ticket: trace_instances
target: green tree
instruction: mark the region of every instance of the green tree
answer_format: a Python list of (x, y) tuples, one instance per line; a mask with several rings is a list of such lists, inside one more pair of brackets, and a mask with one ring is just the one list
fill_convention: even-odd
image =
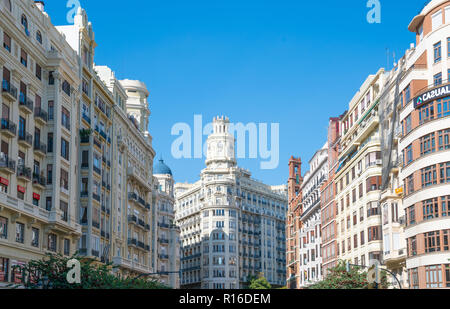
[[(343, 261), (339, 261), (338, 265), (334, 268), (330, 269), (328, 274), (324, 280), (307, 288), (312, 289), (371, 289), (375, 288), (375, 284), (370, 284), (367, 279), (367, 271), (355, 266), (350, 267), (350, 271), (347, 271), (346, 267), (346, 263)], [(386, 272), (381, 271), (381, 282), (378, 288), (383, 289), (389, 288), (388, 287)]]
[(253, 276), (249, 278), (249, 289), (270, 289), (272, 288), (270, 284), (267, 280), (263, 275), (262, 273), (257, 277)]
[[(48, 284), (43, 288), (62, 289), (168, 289), (170, 288), (154, 280), (149, 280), (140, 278), (138, 279), (116, 275), (111, 271), (116, 267), (110, 264), (95, 265), (94, 260), (80, 257), (76, 255), (70, 258), (52, 254), (48, 254), (40, 260), (33, 260), (22, 266), (16, 266), (14, 271), (20, 271), (22, 275), (24, 287), (30, 289), (37, 289), (42, 288), (43, 282), (47, 280)], [(80, 261), (81, 271), (81, 284), (69, 284), (66, 277), (70, 269), (67, 266), (67, 262), (71, 259), (76, 259)]]

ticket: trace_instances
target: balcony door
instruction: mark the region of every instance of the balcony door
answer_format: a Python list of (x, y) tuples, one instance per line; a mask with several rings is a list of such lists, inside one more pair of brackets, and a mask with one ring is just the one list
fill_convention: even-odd
[(23, 138), (25, 138), (26, 122), (25, 117), (24, 119), (21, 115), (19, 118), (19, 136)]
[(3, 103), (2, 106), (2, 128), (6, 128), (8, 127), (8, 123), (9, 119), (10, 110), (9, 106)]
[(3, 80), (8, 82), (9, 85), (10, 83), (10, 71), (5, 67), (3, 67)]
[(6, 160), (8, 159), (9, 151), (9, 144), (4, 141), (1, 141), (1, 158), (2, 160)]

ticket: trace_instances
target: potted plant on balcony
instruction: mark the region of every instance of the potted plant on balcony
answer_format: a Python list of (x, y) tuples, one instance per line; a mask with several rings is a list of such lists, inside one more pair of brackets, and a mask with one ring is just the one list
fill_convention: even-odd
[(92, 129), (80, 129), (80, 137), (82, 142), (84, 141), (86, 141), (84, 142), (89, 141), (89, 138), (92, 133)]

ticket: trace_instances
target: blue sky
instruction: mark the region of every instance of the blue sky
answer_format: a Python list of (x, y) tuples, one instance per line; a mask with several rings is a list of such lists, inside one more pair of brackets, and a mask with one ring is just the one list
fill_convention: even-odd
[[(390, 67), (394, 51), (398, 59), (416, 38), (407, 29), (408, 24), (424, 5), (425, 0), (381, 0), (381, 24), (369, 24), (365, 18), (369, 10), (366, 6), (367, 0), (323, 1), (251, 0), (149, 0), (105, 1), (79, 0), (93, 24), (97, 44), (95, 64), (111, 66), (118, 78), (140, 79), (146, 83), (150, 91), (150, 131), (154, 140), (153, 145), (158, 155), (162, 154), (167, 164), (172, 168), (176, 181), (195, 181), (204, 165), (204, 159), (187, 159), (175, 160), (170, 154), (171, 144), (177, 138), (171, 135), (171, 128), (177, 121), (193, 125), (194, 114), (202, 114), (204, 122), (211, 121), (215, 115), (227, 115), (233, 122), (280, 123), (280, 164), (276, 170), (260, 170), (260, 160), (239, 160), (237, 164), (251, 170), (254, 177), (270, 184), (286, 183), (288, 175), (288, 159), (292, 155), (301, 157), (307, 170), (306, 162), (326, 141), (328, 118), (343, 114), (354, 94), (368, 75), (387, 65), (386, 49), (391, 50)], [(66, 25), (67, 1), (46, 0), (46, 9), (55, 25)]]

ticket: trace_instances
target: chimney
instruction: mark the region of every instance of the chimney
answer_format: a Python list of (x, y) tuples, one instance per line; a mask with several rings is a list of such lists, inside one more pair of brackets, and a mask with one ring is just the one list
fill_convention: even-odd
[(34, 1), (35, 4), (41, 12), (45, 12), (45, 5), (44, 1)]

